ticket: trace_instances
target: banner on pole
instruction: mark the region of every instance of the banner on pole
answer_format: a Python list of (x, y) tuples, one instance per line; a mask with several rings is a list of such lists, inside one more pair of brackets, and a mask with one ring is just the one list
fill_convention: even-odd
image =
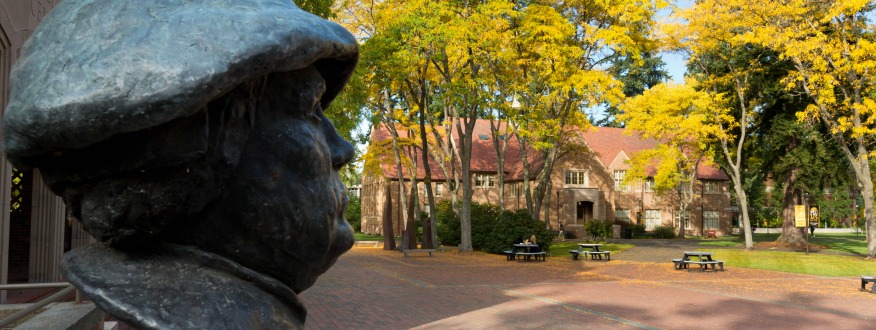
[(794, 210), (795, 210), (794, 215), (795, 213), (795, 227), (802, 228), (808, 227), (806, 215), (806, 207), (803, 205), (795, 205)]

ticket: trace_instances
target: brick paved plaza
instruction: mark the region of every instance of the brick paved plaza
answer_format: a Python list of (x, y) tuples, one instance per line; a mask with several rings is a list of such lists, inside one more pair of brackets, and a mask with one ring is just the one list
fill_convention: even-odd
[(487, 254), (459, 255), (453, 250), (430, 257), (420, 254), (405, 258), (398, 252), (362, 247), (350, 251), (311, 288), (301, 295), (308, 310), (306, 329), (623, 329), (632, 328), (665, 329), (713, 328), (724, 329), (774, 329), (778, 328), (815, 329), (876, 329), (876, 295), (858, 291), (859, 277), (832, 278), (737, 268), (726, 264), (726, 272), (710, 273), (674, 271), (670, 259), (660, 263), (629, 260), (641, 247), (614, 255), (611, 262), (573, 261), (569, 258), (549, 257), (547, 262), (528, 262), (506, 261), (504, 256)]

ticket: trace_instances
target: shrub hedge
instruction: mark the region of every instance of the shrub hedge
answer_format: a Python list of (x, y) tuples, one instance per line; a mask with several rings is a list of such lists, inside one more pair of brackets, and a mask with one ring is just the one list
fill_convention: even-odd
[(359, 197), (355, 196), (350, 196), (349, 200), (348, 205), (345, 211), (345, 218), (351, 226), (355, 232), (361, 232), (361, 201)]
[(655, 237), (660, 238), (674, 238), (676, 234), (675, 233), (675, 228), (672, 226), (668, 226), (663, 225), (654, 227), (652, 232)]
[[(471, 227), (473, 248), (487, 252), (498, 253), (511, 248), (514, 243), (519, 243), (533, 235), (536, 236), (537, 241), (543, 250), (547, 250), (553, 238), (552, 234), (545, 226), (543, 222), (533, 220), (525, 210), (507, 211), (500, 215), (497, 205), (472, 203), (472, 223)], [(439, 240), (444, 245), (460, 245), (460, 221), (458, 217), (453, 211), (450, 201), (441, 201), (437, 207), (438, 232)]]

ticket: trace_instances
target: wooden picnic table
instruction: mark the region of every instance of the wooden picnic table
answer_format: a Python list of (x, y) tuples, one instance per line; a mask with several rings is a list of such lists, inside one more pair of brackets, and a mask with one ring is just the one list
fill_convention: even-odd
[[(696, 264), (700, 266), (700, 271), (705, 271), (710, 265), (712, 270), (716, 270), (715, 265), (720, 266), (720, 270), (723, 270), (723, 261), (719, 260), (712, 260), (713, 252), (693, 251), (685, 251), (683, 257), (679, 259), (673, 259), (674, 267), (676, 270), (685, 269), (689, 269), (689, 264)], [(692, 260), (693, 256), (697, 258), (697, 261)]]
[(525, 260), (529, 260), (534, 256), (537, 261), (540, 257), (544, 262), (545, 260), (546, 253), (539, 250), (539, 246), (536, 244), (518, 243), (513, 245), (513, 249), (505, 252), (508, 256), (508, 260), (514, 260), (515, 256), (519, 261), (521, 257)]
[[(610, 251), (600, 251), (600, 247), (604, 244), (592, 243), (580, 243), (578, 250), (572, 250), (568, 251), (572, 254), (572, 260), (577, 260), (579, 255), (584, 255), (584, 260), (586, 260), (588, 256), (593, 260), (601, 260), (610, 261)], [(606, 256), (605, 260), (602, 256)]]

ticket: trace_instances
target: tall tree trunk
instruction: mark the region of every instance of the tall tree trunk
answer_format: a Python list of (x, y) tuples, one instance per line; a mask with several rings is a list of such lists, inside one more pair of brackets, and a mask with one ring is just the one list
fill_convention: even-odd
[(462, 141), (462, 146), (460, 154), (462, 185), (463, 190), (462, 207), (460, 214), (460, 224), (461, 228), (460, 235), (461, 233), (459, 251), (462, 253), (467, 253), (473, 251), (471, 232), (471, 213), (473, 192), (472, 185), (471, 160), (472, 152), (472, 134), (476, 122), (476, 118), (465, 118), (464, 125), (457, 123), (458, 136)]
[[(420, 210), (419, 205), (419, 200), (417, 174), (418, 162), (415, 150), (410, 150), (413, 148), (408, 148), (408, 154), (412, 155), (411, 158), (411, 165), (409, 169), (411, 180), (408, 206), (406, 211), (408, 220), (405, 224), (405, 235), (403, 237), (402, 249), (417, 249), (417, 243), (416, 221), (419, 217)], [(408, 137), (413, 136), (412, 132), (408, 131)]]
[(541, 211), (542, 203), (550, 188), (549, 182), (551, 178), (552, 169), (558, 153), (559, 144), (554, 146), (554, 147), (544, 152), (545, 157), (544, 165), (538, 176), (538, 181), (533, 198), (534, 200), (534, 218), (539, 221), (538, 215)]
[[(441, 136), (437, 128), (436, 124), (431, 117), (427, 117), (430, 127), (432, 127), (432, 134), (437, 145), (435, 148), (428, 149), (432, 152), (434, 159), (438, 165), (440, 170), (444, 173), (446, 191), (449, 195), (451, 199), (451, 203), (454, 213), (459, 214), (458, 188), (459, 184), (458, 172), (455, 171), (455, 165), (456, 157), (454, 150), (451, 146), (453, 120), (447, 120), (448, 125), (444, 126), (445, 136)], [(433, 239), (437, 244), (437, 235)], [(445, 112), (450, 109), (445, 108)], [(437, 234), (437, 229), (433, 233)]]
[[(399, 136), (394, 124), (391, 122), (385, 124), (390, 132), (392, 137), (393, 148), (399, 182), (399, 203), (401, 208), (402, 206), (403, 225), (406, 226), (408, 221), (407, 217), (407, 213), (405, 209), (407, 207), (406, 202), (404, 179), (404, 173), (402, 167), (401, 151), (398, 142)], [(385, 110), (391, 117), (392, 109), (390, 102), (390, 95), (388, 90), (384, 90), (385, 104)]]
[(416, 185), (412, 185), (411, 192), (411, 198), (407, 209), (408, 217), (411, 221), (407, 221), (405, 228), (405, 235), (403, 235), (402, 250), (409, 249), (418, 249), (417, 240), (416, 222), (413, 220), (417, 217), (415, 204), (417, 204), (416, 199), (417, 194), (416, 189), (417, 191)]
[(423, 233), (422, 248), (427, 249), (431, 249), (435, 247), (434, 242), (437, 242), (437, 230), (432, 230), (437, 225), (435, 199), (432, 191), (431, 166), (429, 162), (428, 147), (425, 126), (425, 105), (420, 105), (420, 127), (421, 147), (424, 171), (424, 188), (426, 193), (429, 206), (429, 213), (428, 219), (423, 219)]
[(735, 175), (731, 178), (734, 185), (734, 189), (740, 209), (743, 232), (745, 239), (745, 245), (746, 249), (751, 249), (753, 246), (753, 234), (749, 218), (747, 194), (744, 190), (743, 184), (741, 180), (741, 173)]
[(504, 189), (505, 185), (504, 168), (508, 137), (506, 127), (504, 138), (499, 139), (502, 132), (500, 130), (502, 122), (500, 118), (495, 121), (490, 120), (491, 132), (494, 150), (496, 154), (497, 166), (497, 173), (496, 171), (497, 178), (496, 182), (499, 196), (497, 200), (500, 214), (505, 211), (505, 196)]
[(396, 246), (395, 243), (393, 226), (392, 219), (392, 214), (393, 210), (392, 203), (391, 182), (387, 181), (386, 183), (385, 196), (385, 201), (383, 211), (383, 222), (384, 250), (394, 250)]
[(523, 169), (523, 187), (527, 211), (530, 215), (530, 217), (535, 218), (533, 215), (534, 213), (534, 205), (532, 196), (530, 174), (531, 165), (528, 160), (528, 154), (526, 146), (526, 138), (522, 138), (518, 135), (518, 139), (521, 151), (521, 157)]
[(547, 182), (547, 186), (545, 195), (545, 199), (544, 216), (544, 220), (546, 229), (550, 229), (550, 202), (552, 186), (552, 181), (548, 180)]
[(807, 242), (803, 232), (805, 229), (795, 227), (795, 206), (799, 197), (797, 193), (798, 191), (795, 187), (797, 179), (797, 174), (798, 170), (796, 165), (791, 171), (783, 186), (783, 213), (782, 232), (776, 241), (788, 244), (803, 244)]
[(865, 218), (867, 238), (868, 254), (867, 258), (870, 259), (876, 258), (876, 214), (874, 214), (874, 196), (873, 192), (874, 186), (869, 178), (862, 184), (863, 188), (861, 194), (864, 201)]
[(876, 213), (874, 213), (874, 186), (871, 177), (868, 157), (866, 149), (859, 146), (858, 155), (857, 159), (852, 161), (856, 177), (861, 188), (860, 192), (863, 199), (864, 207), (865, 228), (866, 232), (868, 251), (868, 259), (876, 258)]

